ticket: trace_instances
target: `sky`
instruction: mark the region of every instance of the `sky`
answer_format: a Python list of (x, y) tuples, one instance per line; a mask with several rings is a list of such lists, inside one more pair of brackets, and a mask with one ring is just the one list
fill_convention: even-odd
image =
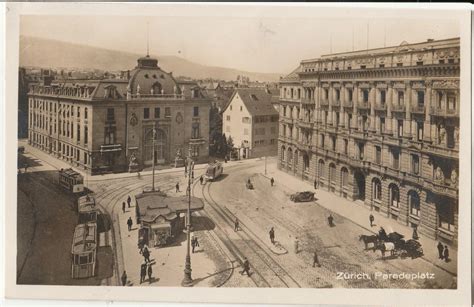
[(403, 41), (411, 43), (424, 41), (429, 38), (440, 39), (456, 37), (460, 35), (458, 21), (443, 19), (403, 17), (390, 18), (346, 18), (328, 17), (317, 13), (314, 18), (276, 17), (234, 17), (228, 12), (218, 16), (185, 16), (179, 17), (157, 16), (70, 16), (22, 15), (19, 34), (82, 44), (109, 49), (146, 54), (148, 36), (150, 53), (155, 56), (166, 55), (175, 55), (200, 64), (238, 69), (256, 72), (287, 74), (297, 67), (301, 59), (316, 58), (324, 54), (364, 49), (398, 45)]

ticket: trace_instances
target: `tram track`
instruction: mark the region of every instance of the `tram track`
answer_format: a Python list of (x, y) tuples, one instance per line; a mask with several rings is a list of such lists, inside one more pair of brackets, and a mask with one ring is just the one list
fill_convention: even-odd
[[(236, 217), (229, 211), (223, 208), (215, 201), (210, 193), (210, 188), (213, 183), (211, 181), (202, 187), (202, 194), (203, 198), (212, 210), (206, 210), (206, 212), (216, 223), (216, 227), (220, 230), (216, 234), (229, 250), (237, 259), (241, 259), (247, 257), (251, 263), (254, 274), (250, 276), (257, 287), (302, 287), (264, 248), (255, 241), (261, 241), (256, 234), (246, 227), (246, 231), (233, 232), (233, 225)], [(220, 224), (225, 225), (232, 230), (231, 234)], [(244, 254), (243, 250), (248, 250), (249, 253)], [(217, 223), (219, 220), (221, 223)]]

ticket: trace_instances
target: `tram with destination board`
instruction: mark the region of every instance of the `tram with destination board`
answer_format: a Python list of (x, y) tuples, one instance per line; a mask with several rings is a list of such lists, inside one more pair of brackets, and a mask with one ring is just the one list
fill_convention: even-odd
[(72, 247), (72, 278), (77, 279), (95, 276), (96, 272), (95, 270), (96, 266), (96, 254), (98, 245), (97, 234), (97, 224), (94, 222), (89, 222), (87, 223), (77, 225), (74, 232)]
[(214, 180), (220, 176), (223, 172), (223, 167), (221, 162), (215, 162), (209, 164), (206, 171), (205, 178), (207, 181), (211, 181)]
[(61, 169), (59, 172), (59, 184), (64, 188), (71, 192), (75, 193), (79, 193), (84, 191), (84, 185), (83, 176), (71, 168), (67, 168), (69, 169)]

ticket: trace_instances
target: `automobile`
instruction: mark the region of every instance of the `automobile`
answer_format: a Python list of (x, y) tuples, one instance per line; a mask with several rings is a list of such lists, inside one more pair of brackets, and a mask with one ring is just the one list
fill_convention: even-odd
[(25, 147), (23, 146), (19, 146), (18, 149), (18, 153), (23, 154), (25, 151)]
[(314, 201), (314, 192), (306, 191), (302, 192), (298, 192), (290, 196), (290, 200), (294, 202), (307, 202)]

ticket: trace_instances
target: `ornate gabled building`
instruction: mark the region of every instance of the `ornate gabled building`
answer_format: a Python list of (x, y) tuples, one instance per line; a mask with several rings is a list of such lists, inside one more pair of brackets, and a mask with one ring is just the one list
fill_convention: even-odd
[(345, 198), (362, 202), (370, 208), (403, 224), (418, 228), (420, 234), (457, 245), (458, 211), (460, 82), (460, 42), (458, 38), (410, 44), (403, 43), (399, 46), (326, 55), (316, 59), (303, 60), (295, 71), (280, 80), (280, 90), (279, 168), (318, 185), (320, 189), (325, 189)]
[(172, 164), (177, 156), (186, 156), (189, 148), (196, 162), (204, 162), (208, 160), (209, 131), (209, 111), (212, 103), (201, 91), (197, 83), (188, 81), (177, 81), (172, 74), (164, 71), (158, 66), (158, 60), (147, 56), (138, 59), (138, 65), (128, 75), (126, 79), (100, 80), (53, 80), (50, 85), (38, 85), (31, 87), (28, 95), (29, 105), (29, 122), (28, 133), (29, 143), (88, 172), (95, 173), (114, 171), (126, 171), (131, 164), (138, 169), (152, 164), (154, 155), (157, 164)]

